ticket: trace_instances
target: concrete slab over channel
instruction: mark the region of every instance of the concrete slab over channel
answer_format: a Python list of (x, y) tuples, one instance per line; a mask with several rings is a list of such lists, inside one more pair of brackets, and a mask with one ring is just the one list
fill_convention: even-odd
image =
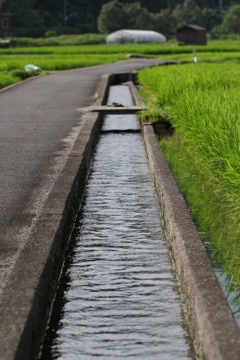
[(94, 107), (94, 106), (89, 108), (91, 112), (96, 112), (102, 115), (109, 114), (134, 114), (138, 112), (146, 109), (145, 107), (135, 106), (98, 106)]

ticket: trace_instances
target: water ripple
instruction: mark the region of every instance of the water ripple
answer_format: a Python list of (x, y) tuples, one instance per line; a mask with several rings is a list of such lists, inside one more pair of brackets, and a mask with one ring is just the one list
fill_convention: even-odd
[(108, 134), (101, 137), (93, 162), (91, 174), (86, 189), (84, 210), (78, 226), (77, 246), (74, 253), (70, 270), (68, 271), (69, 283), (65, 291), (63, 312), (51, 349), (52, 359), (73, 360), (78, 359), (150, 359), (174, 360), (194, 358), (188, 338), (179, 288), (173, 273), (158, 207), (141, 136), (137, 134)]

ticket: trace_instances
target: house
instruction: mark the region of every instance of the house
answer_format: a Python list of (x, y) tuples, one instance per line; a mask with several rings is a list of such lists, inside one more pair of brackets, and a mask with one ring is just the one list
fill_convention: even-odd
[(207, 33), (206, 29), (198, 25), (192, 24), (188, 24), (178, 29), (176, 35), (178, 42), (181, 43), (188, 45), (206, 45), (207, 43)]

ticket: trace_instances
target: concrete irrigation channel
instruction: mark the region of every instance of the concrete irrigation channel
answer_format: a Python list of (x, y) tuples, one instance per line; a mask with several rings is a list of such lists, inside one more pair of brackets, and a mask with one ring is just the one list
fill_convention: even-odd
[[(132, 81), (135, 76), (125, 71), (156, 65), (153, 61), (139, 60), (135, 63), (130, 61), (117, 66), (101, 67), (90, 69), (93, 74), (95, 70), (99, 77), (105, 72), (115, 72), (115, 74), (102, 76), (97, 90), (94, 80), (91, 85), (91, 90), (99, 95), (95, 103), (90, 99), (78, 107), (74, 116), (80, 117), (81, 121), (68, 124), (73, 130), (64, 129), (64, 122), (61, 118), (62, 112), (67, 112), (70, 108), (62, 108), (61, 99), (52, 108), (48, 105), (48, 116), (54, 116), (56, 111), (60, 120), (58, 127), (54, 125), (59, 132), (64, 145), (62, 150), (57, 146), (52, 149), (55, 153), (54, 162), (49, 154), (43, 154), (49, 163), (47, 167), (38, 169), (44, 172), (39, 183), (32, 176), (29, 184), (34, 190), (30, 198), (22, 190), (25, 197), (19, 198), (26, 205), (13, 210), (23, 214), (20, 221), (15, 213), (12, 214), (11, 223), (6, 214), (1, 220), (4, 225), (1, 237), (1, 282), (0, 305), (1, 316), (0, 331), (0, 356), (1, 360), (20, 359), (34, 359), (37, 355), (56, 289), (57, 283), (67, 249), (71, 231), (80, 205), (94, 150), (100, 134), (102, 122), (102, 112), (124, 113), (133, 112), (145, 107), (142, 102)], [(198, 357), (209, 359), (240, 359), (240, 333), (212, 269), (206, 252), (191, 220), (185, 203), (179, 191), (157, 142), (151, 124), (142, 124), (141, 128), (152, 176), (165, 225), (165, 229), (186, 309), (187, 322)], [(129, 108), (115, 106), (105, 109), (109, 86), (128, 81), (135, 104)], [(22, 95), (28, 85), (27, 83), (6, 91), (0, 95), (0, 105), (7, 106), (6, 96), (14, 92)], [(44, 103), (33, 104), (40, 112), (34, 115), (41, 118), (41, 107)], [(36, 91), (43, 80), (32, 80)], [(78, 71), (72, 71), (72, 79), (79, 75)], [(177, 359), (179, 354), (175, 354), (171, 359)], [(78, 102), (75, 93), (74, 106)], [(39, 145), (38, 152), (45, 148)], [(64, 138), (64, 131), (69, 135)], [(60, 83), (64, 79), (56, 79)], [(29, 161), (34, 161), (30, 156)]]

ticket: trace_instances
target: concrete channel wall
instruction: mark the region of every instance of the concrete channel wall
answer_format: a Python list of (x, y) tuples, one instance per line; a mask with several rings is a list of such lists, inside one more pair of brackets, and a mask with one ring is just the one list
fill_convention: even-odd
[[(36, 241), (27, 244), (22, 250), (8, 283), (8, 290), (2, 298), (2, 305), (9, 309), (1, 320), (0, 327), (0, 360), (7, 360), (17, 359), (22, 360), (34, 359), (37, 355), (43, 332), (45, 328), (56, 286), (66, 251), (69, 237), (80, 204), (84, 186), (90, 167), (91, 159), (99, 134), (101, 126), (101, 119), (99, 115), (86, 110), (84, 123), (66, 164), (47, 201), (32, 235)], [(187, 309), (192, 333), (199, 353), (202, 358), (216, 360), (240, 359), (240, 332), (234, 320), (212, 269), (205, 250), (190, 217), (185, 203), (172, 176), (169, 168), (156, 140), (151, 124), (143, 124), (142, 129), (152, 174), (166, 226), (166, 232), (171, 246), (178, 275), (180, 280)], [(115, 83), (133, 80), (134, 74), (114, 74), (103, 77), (97, 91), (99, 96), (96, 105), (105, 105), (108, 92), (108, 87)], [(135, 87), (131, 84), (130, 86), (136, 105), (143, 105)], [(25, 263), (31, 264), (31, 269), (26, 271)]]

